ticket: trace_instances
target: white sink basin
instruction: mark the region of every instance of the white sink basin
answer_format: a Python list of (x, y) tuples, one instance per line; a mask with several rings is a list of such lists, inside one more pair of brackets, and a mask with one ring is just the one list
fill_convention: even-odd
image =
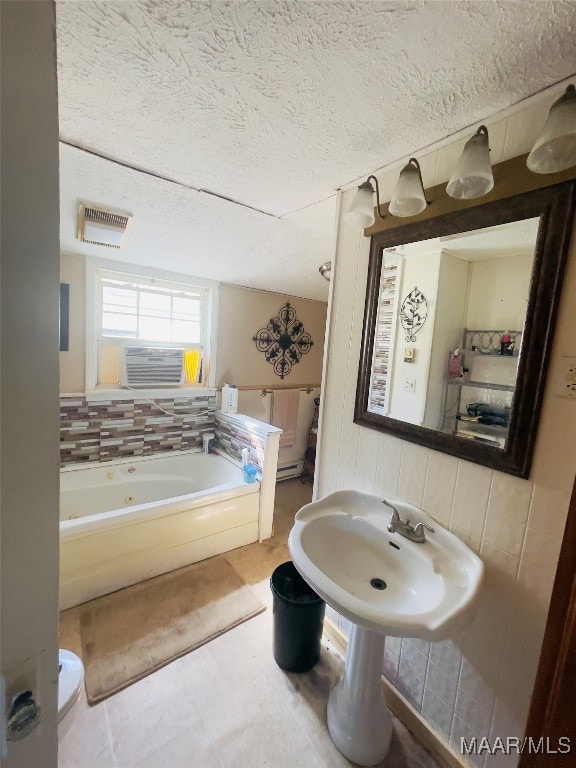
[(380, 497), (355, 491), (338, 491), (304, 507), (297, 513), (288, 541), (292, 561), (304, 578), (326, 602), (357, 625), (382, 634), (437, 640), (447, 637), (467, 620), (479, 591), (483, 573), (483, 563), (463, 542), (417, 508), (402, 502), (392, 501), (403, 521), (409, 519), (413, 525), (423, 522), (434, 528), (423, 543), (416, 543), (386, 529), (393, 512)]

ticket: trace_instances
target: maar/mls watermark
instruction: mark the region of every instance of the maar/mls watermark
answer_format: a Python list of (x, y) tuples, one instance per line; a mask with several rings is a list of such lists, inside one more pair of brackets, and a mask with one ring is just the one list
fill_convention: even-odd
[(521, 737), (497, 737), (491, 741), (486, 737), (479, 738), (473, 737), (468, 740), (464, 738), (460, 738), (460, 748), (461, 754), (474, 755), (491, 754), (489, 755), (500, 754), (508, 755), (519, 754), (569, 754), (571, 750), (571, 743), (569, 737), (562, 736), (557, 739), (553, 739), (549, 737)]

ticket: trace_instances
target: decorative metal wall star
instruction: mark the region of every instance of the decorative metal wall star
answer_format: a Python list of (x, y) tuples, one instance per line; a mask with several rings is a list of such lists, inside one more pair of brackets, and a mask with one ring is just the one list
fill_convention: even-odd
[(270, 319), (266, 327), (259, 329), (253, 339), (258, 350), (264, 353), (267, 362), (273, 365), (275, 374), (282, 379), (289, 373), (293, 365), (299, 362), (303, 354), (308, 353), (313, 343), (310, 334), (305, 331), (302, 322), (297, 319), (296, 310), (287, 303), (280, 308), (277, 316)]

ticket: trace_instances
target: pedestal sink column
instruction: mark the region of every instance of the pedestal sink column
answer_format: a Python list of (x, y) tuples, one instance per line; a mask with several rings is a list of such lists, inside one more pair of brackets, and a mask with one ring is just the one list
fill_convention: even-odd
[(328, 703), (328, 730), (335, 745), (346, 758), (361, 766), (375, 766), (388, 754), (392, 732), (391, 718), (382, 692), (381, 681), (385, 636), (357, 625), (352, 625), (345, 664), (344, 674), (330, 695)]

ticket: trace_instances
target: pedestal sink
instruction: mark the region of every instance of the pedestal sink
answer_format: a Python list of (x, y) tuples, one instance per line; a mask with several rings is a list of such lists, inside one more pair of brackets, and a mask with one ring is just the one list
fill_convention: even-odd
[(461, 540), (439, 525), (420, 509), (399, 501), (391, 502), (404, 520), (409, 519), (412, 524), (423, 523), (434, 528), (422, 543), (416, 543), (388, 530), (393, 509), (378, 496), (354, 491), (338, 491), (303, 507), (297, 514), (287, 542), (294, 565), (309, 584), (327, 603), (352, 622), (344, 674), (330, 696), (328, 704), (328, 729), (337, 748), (350, 760), (362, 766), (374, 766), (388, 754), (392, 730), (391, 719), (380, 687), (385, 635), (439, 640), (448, 637), (467, 621), (473, 611), (483, 575), (483, 563)]

